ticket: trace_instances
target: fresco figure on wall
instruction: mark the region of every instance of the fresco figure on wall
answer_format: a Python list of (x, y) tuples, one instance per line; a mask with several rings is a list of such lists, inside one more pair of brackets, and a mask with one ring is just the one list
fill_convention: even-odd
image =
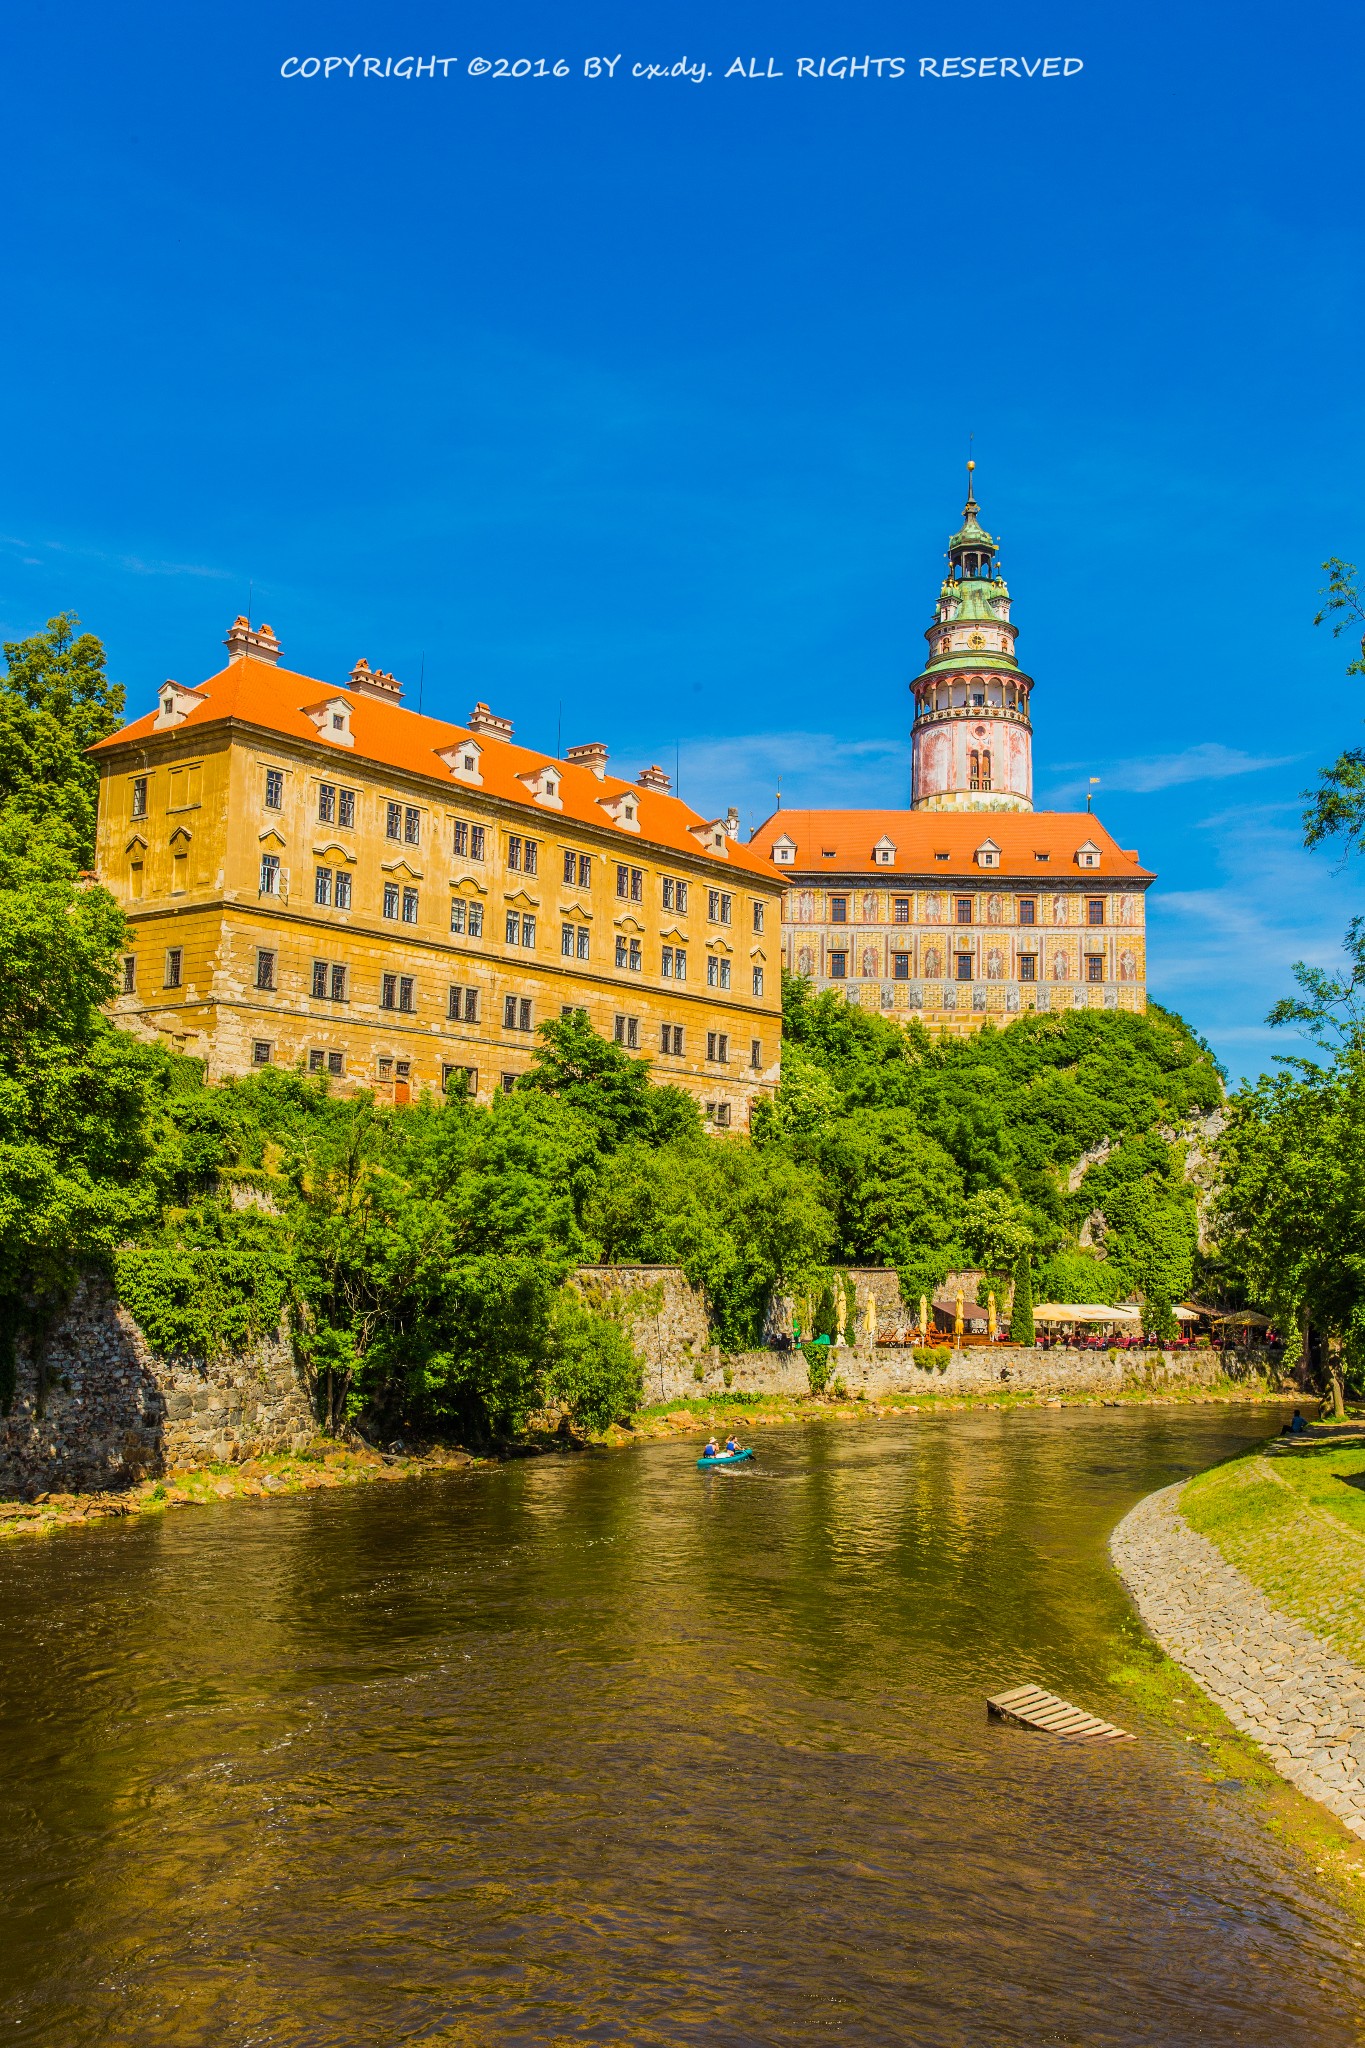
[(1003, 958), (1000, 948), (991, 948), (987, 956), (987, 978), (991, 980), (999, 980), (1003, 978)]
[(812, 948), (804, 946), (798, 951), (797, 968), (798, 975), (803, 978), (810, 978), (813, 972), (813, 959)]
[(992, 892), (987, 899), (987, 914), (988, 922), (993, 925), (999, 925), (1002, 920), (1002, 899), (998, 893)]
[(1124, 893), (1117, 898), (1117, 923), (1123, 926), (1131, 926), (1133, 922), (1133, 916), (1135, 904), (1134, 899), (1130, 894)]
[(1067, 899), (1060, 895), (1055, 895), (1052, 900), (1052, 923), (1057, 926), (1064, 926), (1067, 922)]
[(942, 971), (940, 950), (936, 947), (931, 946), (926, 949), (924, 960), (924, 971), (927, 978), (936, 979), (941, 977)]
[(1068, 959), (1065, 952), (1059, 951), (1053, 954), (1052, 971), (1053, 979), (1059, 982), (1068, 979)]
[(868, 946), (863, 949), (862, 956), (862, 973), (865, 978), (875, 978), (879, 973), (877, 951), (875, 947)]
[(942, 923), (942, 914), (940, 897), (934, 892), (925, 897), (924, 904), (924, 918), (927, 923), (933, 924)]
[(1130, 950), (1125, 950), (1120, 954), (1119, 969), (1119, 979), (1123, 982), (1132, 982), (1136, 980), (1136, 962), (1134, 953)]
[(862, 895), (862, 918), (865, 923), (872, 924), (879, 922), (877, 893), (867, 892)]
[(813, 891), (805, 890), (798, 893), (795, 900), (796, 921), (809, 923), (815, 920), (815, 900)]

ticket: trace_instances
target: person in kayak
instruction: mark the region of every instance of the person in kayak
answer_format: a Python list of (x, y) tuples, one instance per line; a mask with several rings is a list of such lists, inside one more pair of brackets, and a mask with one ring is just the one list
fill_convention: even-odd
[(711, 1459), (719, 1455), (716, 1441), (713, 1436), (707, 1442), (702, 1453), (702, 1458)]
[(736, 1454), (741, 1448), (735, 1437), (732, 1435), (728, 1437), (725, 1447), (725, 1455), (731, 1455)]

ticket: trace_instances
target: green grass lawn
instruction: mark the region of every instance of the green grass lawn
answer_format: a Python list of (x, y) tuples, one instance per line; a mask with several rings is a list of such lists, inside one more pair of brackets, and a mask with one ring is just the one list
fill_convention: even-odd
[(1365, 1447), (1339, 1448), (1324, 1445), (1269, 1457), (1260, 1451), (1219, 1466), (1187, 1483), (1180, 1507), (1190, 1525), (1205, 1536), (1278, 1607), (1291, 1614), (1356, 1662), (1365, 1665)]

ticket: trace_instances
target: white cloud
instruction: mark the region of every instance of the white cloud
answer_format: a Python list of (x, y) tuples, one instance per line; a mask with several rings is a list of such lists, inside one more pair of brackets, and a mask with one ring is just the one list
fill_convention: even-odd
[[(1215, 742), (1201, 742), (1171, 754), (1097, 764), (1067, 762), (1058, 765), (1064, 769), (1086, 768), (1100, 775), (1100, 790), (1147, 794), (1193, 782), (1220, 780), (1286, 765), (1298, 757), (1294, 755), (1259, 756)], [(1088, 779), (1053, 785), (1055, 797), (1083, 796), (1089, 786)]]

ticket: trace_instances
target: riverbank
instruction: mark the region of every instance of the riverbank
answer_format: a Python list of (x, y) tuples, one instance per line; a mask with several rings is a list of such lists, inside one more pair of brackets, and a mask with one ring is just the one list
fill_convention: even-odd
[(1326, 1808), (1361, 1840), (1365, 1833), (1365, 1445), (1342, 1446), (1327, 1437), (1288, 1447), (1277, 1441), (1139, 1502), (1113, 1533), (1110, 1551), (1148, 1630), (1243, 1735), (1252, 1739), (1278, 1774)]
[(407, 1479), (470, 1466), (480, 1461), (458, 1449), (440, 1449), (413, 1456), (383, 1454), (363, 1446), (343, 1445), (321, 1438), (314, 1446), (236, 1464), (219, 1462), (189, 1468), (118, 1491), (46, 1493), (31, 1501), (0, 1502), (0, 1539), (51, 1533), (57, 1529), (163, 1513), (194, 1506), (211, 1506), (227, 1501), (267, 1500), (317, 1491)]
[[(772, 1430), (817, 1419), (866, 1424), (916, 1413), (1084, 1408), (1174, 1407), (1260, 1404), (1276, 1397), (1244, 1382), (1160, 1392), (1134, 1389), (1111, 1395), (1083, 1391), (1059, 1397), (1025, 1390), (978, 1393), (927, 1393), (832, 1397), (718, 1391), (643, 1408), (626, 1425), (616, 1424), (586, 1440), (549, 1430), (533, 1433), (504, 1448), (503, 1457), (560, 1454), (591, 1448), (616, 1449), (675, 1436)], [(48, 1491), (26, 1501), (0, 1501), (0, 1540), (192, 1506), (266, 1499), (314, 1491), (425, 1476), (492, 1462), (453, 1445), (427, 1444), (412, 1452), (385, 1454), (357, 1442), (346, 1444), (320, 1437), (306, 1447), (236, 1462), (217, 1460), (182, 1467), (122, 1490)]]

